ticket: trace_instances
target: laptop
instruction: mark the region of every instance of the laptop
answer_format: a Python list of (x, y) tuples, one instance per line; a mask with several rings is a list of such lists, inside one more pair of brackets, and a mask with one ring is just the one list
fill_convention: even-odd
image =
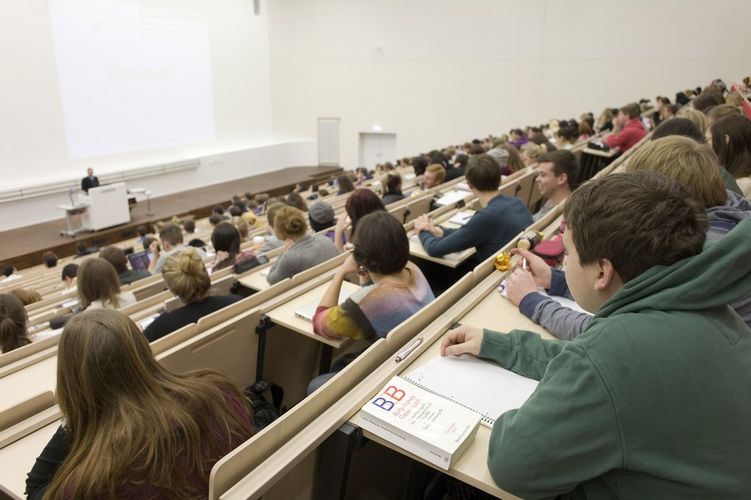
[[(312, 322), (314, 316), (317, 308), (321, 300), (309, 304), (295, 311), (295, 316), (308, 321)], [(338, 304), (342, 304), (351, 294), (343, 289), (340, 291)]]
[(151, 253), (147, 250), (141, 252), (129, 254), (127, 257), (131, 266), (132, 270), (148, 270), (150, 262), (149, 254)]

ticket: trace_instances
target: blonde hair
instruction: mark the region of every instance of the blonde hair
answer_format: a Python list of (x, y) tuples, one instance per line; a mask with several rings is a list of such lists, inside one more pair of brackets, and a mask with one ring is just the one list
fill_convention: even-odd
[(251, 210), (242, 214), (241, 217), (242, 219), (248, 226), (257, 228), (261, 226), (259, 219), (255, 215)]
[(162, 274), (169, 290), (187, 304), (202, 301), (208, 294), (211, 287), (211, 280), (201, 258), (196, 249), (190, 248), (174, 254), (167, 258), (162, 270)]
[(83, 261), (78, 270), (77, 275), (77, 291), (81, 307), (85, 309), (93, 302), (97, 300), (101, 301), (103, 307), (110, 307), (119, 308), (120, 283), (115, 269), (110, 262), (101, 258), (93, 257)]
[(12, 294), (19, 299), (24, 306), (38, 302), (42, 300), (42, 296), (36, 291), (24, 289), (15, 289), (11, 290)]
[[(241, 396), (229, 380), (221, 375), (205, 370), (176, 375), (156, 362), (145, 336), (127, 316), (112, 310), (94, 310), (75, 315), (65, 326), (58, 347), (57, 380), (56, 395), (70, 440), (70, 449), (45, 494), (45, 498), (116, 498), (131, 484), (153, 485), (167, 498), (199, 498), (205, 495), (211, 465), (252, 434), (249, 418), (229, 407), (228, 399), (241, 400)], [(198, 485), (192, 483), (191, 476), (199, 479)]]
[(669, 136), (646, 143), (637, 150), (629, 160), (625, 168), (626, 173), (640, 170), (657, 172), (677, 182), (705, 209), (724, 204), (727, 200), (727, 195), (724, 184), (720, 175), (719, 164), (713, 151), (708, 145), (699, 143), (690, 138), (681, 136)]
[(295, 240), (301, 238), (306, 234), (308, 227), (306, 219), (302, 212), (296, 208), (288, 206), (278, 208), (274, 216), (274, 222), (273, 226), (277, 236), (281, 240), (291, 239)]
[(237, 228), (242, 240), (248, 237), (250, 229), (248, 223), (240, 216), (236, 216), (232, 218), (232, 224)]
[(430, 172), (436, 175), (437, 182), (440, 184), (444, 181), (446, 174), (446, 169), (442, 165), (438, 164), (431, 164), (426, 168), (426, 172)]
[(544, 149), (539, 145), (535, 144), (531, 142), (528, 142), (521, 146), (521, 153), (522, 153), (533, 162), (536, 162), (539, 157), (540, 156), (545, 153)]
[(678, 111), (677, 116), (690, 120), (699, 130), (704, 137), (708, 128), (708, 122), (707, 118), (705, 114), (695, 109), (691, 108), (687, 106), (684, 106)]

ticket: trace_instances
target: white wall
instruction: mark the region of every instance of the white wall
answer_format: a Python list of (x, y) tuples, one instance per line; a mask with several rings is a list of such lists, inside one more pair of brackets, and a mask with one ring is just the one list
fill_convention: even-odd
[[(129, 187), (143, 187), (154, 192), (151, 198), (198, 188), (234, 179), (238, 179), (291, 166), (315, 165), (316, 145), (313, 141), (297, 141), (257, 147), (200, 157), (200, 166), (196, 169), (137, 179), (127, 183)], [(65, 213), (54, 208), (58, 205), (70, 203), (66, 192), (51, 196), (43, 196), (25, 199), (0, 205), (0, 231), (25, 226), (63, 217)], [(144, 214), (147, 207), (144, 196), (138, 195), (139, 203), (136, 210)], [(240, 192), (227, 192), (227, 201), (234, 195)]]
[(481, 136), (507, 132), (509, 128), (560, 118), (578, 117), (584, 111), (600, 112), (605, 106), (618, 106), (641, 97), (673, 96), (676, 90), (707, 83), (715, 77), (737, 80), (751, 72), (751, 53), (748, 49), (747, 23), (751, 16), (751, 3), (746, 0), (697, 0), (629, 1), (575, 0), (566, 1), (454, 0), (369, 1), (359, 0), (283, 0), (269, 3), (273, 125), (275, 139), (314, 137), (317, 116), (341, 117), (341, 157), (344, 167), (357, 166), (358, 132), (369, 131), (375, 123), (398, 135), (398, 157)]
[[(272, 143), (268, 35), (268, 18), (264, 8), (259, 16), (253, 15), (253, 2), (248, 0), (219, 0), (210, 2), (201, 0), (97, 0), (138, 10), (145, 18), (194, 21), (207, 26), (213, 95), (215, 139), (193, 144), (72, 160), (68, 150), (57, 64), (56, 51), (49, 0), (0, 1), (0, 66), (3, 70), (0, 87), (0, 166), (5, 184), (32, 184), (40, 180), (53, 180), (81, 177), (89, 165), (104, 173), (135, 167), (195, 158), (222, 151), (232, 151)], [(138, 61), (126, 61), (122, 66), (138, 67)], [(85, 68), (88, 60), (74, 61)]]

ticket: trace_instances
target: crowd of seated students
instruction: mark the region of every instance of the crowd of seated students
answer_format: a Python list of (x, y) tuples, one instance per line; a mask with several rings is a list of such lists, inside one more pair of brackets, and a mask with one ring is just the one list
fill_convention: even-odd
[(496, 420), (489, 440), (488, 467), (495, 482), (509, 493), (526, 498), (565, 496), (575, 498), (616, 495), (625, 498), (745, 498), (748, 493), (748, 467), (751, 462), (751, 434), (739, 431), (751, 416), (751, 330), (727, 304), (751, 290), (751, 267), (748, 244), (751, 239), (751, 223), (744, 221), (719, 240), (705, 247), (708, 226), (706, 211), (676, 182), (656, 172), (639, 170), (587, 182), (572, 193), (564, 207), (566, 262), (566, 281), (577, 304), (597, 316), (572, 340), (544, 340), (534, 333), (515, 330), (506, 335), (465, 325), (448, 332), (442, 343), (443, 355), (470, 354), (490, 359), (515, 372), (540, 381), (534, 393), (519, 409), (506, 412)]
[(476, 264), (488, 258), (520, 232), (532, 223), (532, 218), (525, 204), (517, 198), (500, 194), (498, 190), (501, 178), (499, 165), (491, 156), (484, 154), (473, 156), (469, 161), (466, 173), (467, 184), (477, 197), (482, 208), (462, 227), (455, 229), (445, 228), (434, 224), (427, 215), (423, 215), (415, 220), (415, 229), (426, 252), (432, 256), (441, 256), (475, 247), (477, 252), (472, 261)]
[[(482, 207), (466, 225), (453, 231), (435, 225), (426, 217), (417, 218), (414, 226), (428, 254), (439, 255), (476, 247), (475, 263), (488, 258), (533, 221), (523, 202), (498, 193), (503, 167), (526, 165), (518, 149), (538, 162), (537, 186), (546, 200), (536, 219), (566, 199), (564, 242), (568, 253), (566, 276), (524, 250), (529, 269), (517, 269), (509, 277), (508, 297), (527, 315), (567, 342), (545, 341), (524, 331), (503, 335), (466, 326), (449, 332), (442, 347), (443, 354), (476, 354), (543, 382), (523, 408), (501, 415), (493, 429), (488, 465), (498, 485), (519, 496), (553, 496), (571, 491), (585, 494), (616, 486), (625, 492), (663, 497), (692, 492), (735, 494), (747, 462), (749, 439), (732, 432), (751, 416), (751, 398), (722, 398), (726, 395), (750, 394), (749, 360), (740, 355), (751, 347), (751, 332), (722, 306), (730, 303), (747, 324), (751, 318), (748, 250), (751, 204), (721, 180), (724, 170), (743, 187), (751, 174), (751, 125), (738, 109), (725, 108), (713, 89), (694, 98), (692, 111), (708, 113), (704, 125), (710, 148), (694, 122), (663, 114), (652, 141), (630, 158), (626, 174), (615, 174), (576, 188), (577, 166), (569, 147), (592, 133), (568, 122), (558, 129), (557, 152), (543, 131), (514, 129), (505, 143), (491, 137), (472, 145), (412, 159), (427, 188), (460, 167)], [(153, 495), (206, 496), (210, 466), (252, 433), (247, 411), (231, 382), (215, 374), (175, 375), (158, 366), (137, 326), (116, 310), (136, 301), (130, 292), (121, 293), (123, 254), (108, 249), (82, 261), (75, 278), (83, 312), (68, 322), (60, 342), (58, 398), (65, 420), (29, 475), (28, 492), (33, 498), (71, 492), (132, 498)], [(344, 249), (344, 229), (351, 223), (353, 252), (336, 273), (313, 319), (315, 333), (330, 338), (378, 339), (435, 298), (421, 270), (409, 261), (409, 243), (403, 226), (384, 211), (384, 204), (372, 191), (353, 187), (344, 208), (348, 216), (335, 220), (332, 206), (320, 201), (307, 206), (298, 192), (266, 210), (267, 222), (278, 243), (288, 247), (271, 268), (268, 279), (271, 284), (328, 260)], [(199, 252), (184, 245), (179, 224), (169, 223), (158, 232), (163, 250), (151, 241), (153, 272), (161, 272), (169, 289), (186, 305), (156, 318), (144, 332), (153, 341), (241, 298), (210, 296), (211, 282)], [(217, 254), (213, 269), (227, 267), (256, 253), (240, 251), (242, 216), (251, 212), (248, 192), (229, 206), (230, 224), (223, 208), (210, 238)], [(4, 352), (29, 343), (24, 305), (11, 294), (0, 294), (0, 346)], [(604, 141), (623, 152), (635, 144), (641, 112), (628, 105), (612, 118), (615, 133)], [(561, 321), (561, 307), (542, 315), (539, 288), (571, 296), (600, 319), (571, 314)], [(699, 426), (718, 442), (701, 443), (724, 458), (709, 462), (688, 443), (675, 441)], [(726, 387), (713, 393), (707, 381), (691, 376), (690, 365), (708, 363)], [(363, 288), (339, 306), (338, 299), (343, 280), (356, 273)], [(157, 404), (155, 415), (112, 411), (120, 407), (132, 412), (135, 400)], [(672, 417), (666, 423), (645, 426), (643, 418), (658, 411)], [(620, 370), (624, 351), (639, 369), (625, 378)], [(155, 449), (177, 466), (168, 470), (149, 459)], [(163, 437), (176, 425), (187, 426), (178, 443)], [(308, 232), (308, 222), (315, 232), (335, 226), (334, 241)], [(643, 390), (657, 379), (674, 393)], [(534, 442), (544, 443), (550, 454), (526, 453)], [(135, 381), (143, 393), (123, 392), (123, 384)], [(730, 424), (712, 425), (716, 408)], [(386, 179), (399, 178), (399, 189), (383, 191), (401, 196), (401, 177), (393, 171)], [(545, 460), (546, 480), (531, 471)], [(92, 462), (92, 441), (99, 456), (117, 459)], [(311, 382), (312, 391), (331, 377), (333, 372)], [(689, 405), (709, 393), (711, 404)], [(103, 440), (101, 431), (126, 426)], [(697, 467), (707, 472), (700, 481), (691, 474)], [(685, 137), (667, 137), (680, 127)], [(575, 455), (577, 468), (563, 467)], [(718, 241), (702, 252), (704, 240)], [(706, 336), (707, 329), (715, 329), (723, 335)], [(640, 217), (623, 217), (637, 210)]]

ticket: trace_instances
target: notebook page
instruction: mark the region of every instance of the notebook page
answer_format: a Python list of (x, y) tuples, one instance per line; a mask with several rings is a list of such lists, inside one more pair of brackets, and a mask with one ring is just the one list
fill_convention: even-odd
[(511, 409), (519, 408), (531, 395), (538, 385), (537, 381), (520, 376), (493, 363), (469, 356), (453, 357), (444, 357), (438, 356), (422, 366), (403, 375), (404, 379), (427, 391), (455, 402), (480, 414), (483, 423), (492, 425), (498, 416)]

